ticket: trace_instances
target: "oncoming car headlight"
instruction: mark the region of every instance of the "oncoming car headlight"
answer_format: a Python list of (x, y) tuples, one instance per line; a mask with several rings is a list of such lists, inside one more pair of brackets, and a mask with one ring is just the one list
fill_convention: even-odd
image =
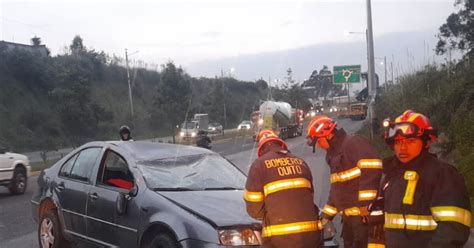
[(197, 136), (196, 135), (196, 132), (192, 132), (191, 135), (193, 137)]
[(263, 119), (259, 119), (258, 121), (258, 125), (263, 125), (264, 121)]
[(186, 134), (184, 132), (180, 132), (180, 136), (182, 137)]
[(235, 229), (219, 230), (219, 238), (222, 244), (224, 245), (231, 246), (252, 245), (259, 245), (260, 243), (256, 233), (252, 229), (248, 228), (244, 228), (246, 229)]

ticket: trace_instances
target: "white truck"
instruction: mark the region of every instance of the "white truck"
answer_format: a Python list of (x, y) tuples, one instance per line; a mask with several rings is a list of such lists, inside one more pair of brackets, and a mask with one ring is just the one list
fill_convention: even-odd
[(23, 155), (15, 153), (7, 152), (5, 148), (0, 147), (0, 186), (8, 187), (9, 191), (13, 194), (22, 194), (25, 192), (27, 185), (27, 180), (30, 175), (31, 171), (31, 167), (29, 165), (29, 161), (27, 157)]
[(183, 122), (180, 132), (180, 136), (182, 140), (193, 139), (197, 137), (197, 135), (198, 131), (202, 130), (208, 132), (209, 118), (207, 113), (199, 113), (194, 115), (194, 119), (187, 121)]

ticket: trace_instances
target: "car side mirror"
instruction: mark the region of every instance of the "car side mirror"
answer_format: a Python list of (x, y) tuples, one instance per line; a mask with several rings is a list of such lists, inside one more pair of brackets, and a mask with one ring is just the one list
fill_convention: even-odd
[(116, 206), (116, 210), (119, 215), (125, 215), (127, 212), (129, 198), (128, 194), (124, 193), (119, 193), (118, 197), (117, 195)]
[(138, 187), (135, 183), (134, 185), (130, 191), (129, 191), (128, 195), (129, 197), (133, 197), (137, 196), (138, 192)]
[(117, 196), (116, 205), (116, 210), (119, 215), (125, 215), (127, 212), (128, 207), (128, 203), (131, 199), (131, 198), (136, 196), (138, 193), (138, 186), (135, 184), (132, 188), (128, 193), (122, 193), (122, 192)]

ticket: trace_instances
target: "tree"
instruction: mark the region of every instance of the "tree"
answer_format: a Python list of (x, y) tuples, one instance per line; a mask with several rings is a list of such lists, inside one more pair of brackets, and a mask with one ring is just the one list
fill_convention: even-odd
[(206, 108), (208, 111), (210, 120), (219, 122), (223, 125), (225, 124), (224, 115), (225, 94), (224, 89), (224, 82), (223, 82), (219, 80), (214, 83), (206, 98), (205, 100), (204, 98), (204, 104)]
[(323, 97), (324, 98), (332, 96), (340, 95), (343, 91), (341, 85), (333, 84), (331, 75), (333, 73), (329, 70), (327, 65), (324, 65), (320, 71), (314, 70), (310, 77), (302, 84), (306, 87), (314, 87), (313, 96), (315, 98)]
[(86, 49), (84, 45), (83, 46), (83, 41), (81, 37), (78, 35), (76, 35), (73, 39), (71, 44), (69, 47), (70, 50), (73, 55), (78, 55), (86, 51)]
[(458, 6), (464, 4), (462, 8), (457, 12), (450, 15), (447, 19), (446, 23), (439, 28), (438, 41), (436, 48), (436, 53), (439, 55), (445, 54), (448, 50), (453, 49), (462, 51), (472, 55), (474, 51), (474, 0), (456, 0), (454, 5)]
[(36, 36), (35, 35), (32, 39), (31, 37), (31, 43), (33, 46), (37, 46), (41, 45), (41, 38), (40, 38)]
[(169, 131), (173, 138), (173, 143), (175, 143), (175, 127), (184, 120), (188, 112), (191, 93), (191, 89), (189, 76), (184, 71), (182, 68), (177, 68), (171, 61), (162, 67), (160, 83), (154, 100), (154, 104), (156, 111), (153, 111), (152, 116), (153, 119), (158, 119), (168, 124)]

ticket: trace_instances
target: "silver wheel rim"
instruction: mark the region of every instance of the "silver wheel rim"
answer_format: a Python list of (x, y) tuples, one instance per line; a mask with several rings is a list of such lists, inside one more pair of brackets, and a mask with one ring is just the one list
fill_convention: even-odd
[(17, 184), (17, 189), (20, 189), (18, 190), (23, 191), (25, 187), (25, 178), (22, 176), (21, 175), (18, 179)]
[(40, 231), (40, 237), (41, 247), (44, 248), (49, 248), (53, 247), (54, 241), (54, 235), (53, 233), (54, 229), (52, 220), (49, 218), (44, 218), (41, 224)]

